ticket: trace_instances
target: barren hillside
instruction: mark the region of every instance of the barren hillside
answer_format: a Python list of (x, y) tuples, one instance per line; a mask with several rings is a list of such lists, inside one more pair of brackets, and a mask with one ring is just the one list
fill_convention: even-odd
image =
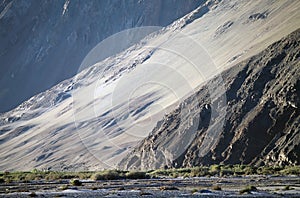
[[(142, 141), (130, 154), (121, 161), (120, 167), (127, 169), (154, 169), (166, 167), (188, 167), (200, 165), (217, 164), (221, 163), (230, 164), (286, 165), (299, 164), (300, 156), (300, 115), (299, 111), (300, 105), (300, 28), (288, 36), (270, 46), (260, 53), (227, 70), (222, 73), (223, 81), (215, 78), (199, 89), (196, 93), (185, 100), (171, 113), (167, 115), (158, 123), (149, 136)], [(226, 90), (223, 96), (219, 89), (220, 83), (224, 83)]]
[[(298, 106), (295, 102), (299, 98), (293, 91), (297, 83), (298, 68), (285, 63), (297, 63), (297, 46), (289, 45), (283, 47), (280, 43), (257, 55), (269, 46), (300, 27), (300, 1), (286, 0), (279, 1), (267, 0), (250, 1), (246, 0), (235, 0), (225, 1), (213, 0), (201, 2), (197, 8), (164, 28), (141, 27), (121, 32), (106, 39), (94, 48), (83, 61), (83, 68), (79, 69), (77, 74), (30, 98), (17, 107), (0, 115), (0, 170), (30, 170), (34, 168), (57, 170), (96, 170), (106, 168), (116, 168), (118, 163), (145, 138), (145, 147), (140, 146), (133, 153), (139, 157), (133, 164), (134, 156), (129, 156), (124, 162), (124, 167), (140, 166), (144, 168), (162, 166), (188, 166), (200, 163), (235, 162), (252, 163), (269, 156), (269, 161), (283, 150), (285, 155), (279, 155), (281, 163), (296, 163), (297, 158), (292, 157), (297, 144), (289, 141), (297, 141), (298, 136), (291, 137), (284, 131), (297, 130), (296, 118)], [(34, 80), (29, 85), (39, 85), (39, 80), (50, 74), (58, 77), (61, 73), (51, 66), (61, 61), (58, 57), (66, 57), (74, 60), (82, 56), (75, 53), (64, 56), (63, 47), (55, 51), (56, 56), (47, 56), (46, 48), (40, 52), (41, 61), (46, 61), (47, 71), (38, 72), (38, 81), (24, 74), (23, 78), (13, 82), (22, 90), (27, 78)], [(137, 41), (105, 59), (98, 58), (115, 46), (121, 48), (123, 41)], [(76, 1), (69, 1), (68, 10), (61, 17), (67, 21), (73, 19), (70, 15), (78, 10)], [(78, 48), (74, 45), (85, 43), (85, 35), (70, 37), (72, 51)], [(89, 9), (94, 10), (93, 4), (86, 7), (84, 12), (80, 10), (79, 14), (99, 14), (96, 12), (89, 13)], [(52, 42), (64, 45), (69, 42), (67, 38), (72, 31), (64, 34), (66, 40)], [(160, 155), (156, 164), (152, 161), (159, 150), (165, 152)], [(215, 80), (207, 84), (208, 89), (200, 87), (214, 76)], [(220, 72), (242, 62), (222, 76)], [(216, 97), (222, 97), (218, 104), (209, 102)], [(174, 3), (174, 10), (180, 10), (181, 3)], [(164, 140), (155, 136), (156, 132), (163, 133)], [(172, 112), (179, 105), (187, 112), (180, 114), (180, 108)], [(110, 7), (113, 11), (115, 6), (120, 6), (124, 9), (131, 5), (116, 5)], [(145, 149), (150, 152), (140, 157), (142, 151), (138, 149)], [(18, 61), (22, 59), (1, 55), (6, 58)], [(78, 23), (84, 25), (91, 21), (87, 19)], [(83, 54), (89, 51), (79, 45)], [(25, 47), (24, 51), (32, 56), (32, 52)], [(9, 86), (3, 77), (2, 86)], [(266, 139), (257, 138), (261, 132)], [(282, 125), (290, 120), (295, 124)], [(190, 95), (190, 102), (182, 102)], [(166, 114), (171, 117), (166, 120), (162, 120)], [(49, 31), (42, 28), (41, 35)], [(262, 151), (262, 157), (254, 159)], [(89, 59), (92, 52), (94, 62)], [(158, 144), (160, 149), (151, 147)], [(199, 98), (193, 102), (192, 96)], [(196, 105), (191, 109), (184, 109), (191, 106)], [(138, 162), (150, 158), (147, 162)], [(164, 151), (162, 146), (170, 149)], [(91, 30), (92, 35), (98, 32)], [(148, 137), (151, 130), (154, 134)], [(162, 130), (161, 124), (167, 130)], [(224, 95), (226, 89), (230, 91)]]

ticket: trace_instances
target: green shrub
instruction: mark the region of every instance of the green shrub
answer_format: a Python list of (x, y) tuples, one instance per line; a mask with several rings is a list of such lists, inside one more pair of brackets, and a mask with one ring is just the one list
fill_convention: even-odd
[(275, 169), (274, 171), (273, 167), (267, 166), (261, 166), (263, 167), (259, 167), (257, 170), (257, 173), (263, 175), (271, 175), (275, 173)]
[(170, 169), (166, 170), (158, 169), (159, 170), (155, 170), (147, 173), (152, 177), (167, 176), (169, 176), (174, 172)]
[(58, 188), (61, 190), (66, 190), (70, 187), (69, 186), (65, 184), (61, 186)]
[(92, 175), (91, 178), (91, 179), (95, 181), (100, 180), (104, 180), (104, 176), (100, 173), (96, 173)]
[(192, 168), (191, 172), (191, 176), (194, 177), (198, 177), (205, 176), (209, 175), (209, 168), (207, 167), (196, 167)]
[(245, 175), (252, 175), (256, 173), (256, 171), (254, 167), (248, 166), (243, 169)]
[(7, 184), (12, 182), (11, 178), (5, 178), (5, 183), (7, 183)]
[(123, 175), (117, 171), (115, 170), (109, 170), (105, 171), (96, 173), (90, 177), (92, 178), (90, 179), (97, 180), (111, 180), (120, 179), (125, 176)]
[(210, 170), (208, 171), (213, 172), (219, 172), (221, 170), (221, 166), (216, 164), (210, 166)]
[(24, 180), (29, 181), (36, 180), (40, 177), (37, 177), (40, 175), (36, 174), (26, 174)]
[(240, 194), (249, 193), (252, 191), (256, 191), (258, 189), (254, 186), (248, 186), (244, 188), (239, 191)]
[(180, 190), (176, 187), (172, 186), (161, 186), (160, 189), (161, 191), (172, 190)]
[(284, 175), (298, 175), (299, 177), (300, 173), (300, 166), (289, 166), (279, 171), (279, 172)]
[(214, 190), (221, 191), (222, 189), (220, 186), (216, 185), (214, 186), (212, 186), (212, 190)]
[(178, 178), (180, 175), (176, 172), (175, 172), (171, 174), (171, 177), (176, 178)]
[(211, 176), (215, 175), (219, 175), (221, 170), (221, 166), (216, 164), (212, 165), (209, 167), (209, 175)]
[(53, 180), (62, 179), (62, 174), (57, 172), (49, 172), (45, 177), (46, 180)]
[(80, 172), (82, 173), (78, 173), (77, 176), (78, 177), (80, 178), (78, 179), (87, 179), (92, 178), (90, 177), (94, 174), (90, 172)]
[(122, 186), (116, 189), (116, 190), (120, 191), (124, 191), (126, 189)]
[(74, 186), (81, 186), (82, 184), (83, 183), (79, 180), (77, 179), (72, 179), (71, 181), (70, 179), (70, 184)]
[(178, 168), (180, 169), (175, 169), (176, 172), (184, 174), (187, 173), (191, 173), (191, 168)]
[(294, 189), (290, 187), (292, 186), (287, 185), (282, 189), (285, 190), (291, 190)]
[(226, 176), (230, 175), (234, 175), (234, 171), (229, 169), (221, 169), (220, 174), (220, 176), (223, 176), (228, 175)]
[(239, 165), (234, 165), (233, 168), (234, 175), (244, 175), (245, 173), (244, 169), (243, 171), (244, 167), (245, 166), (241, 165), (237, 164)]
[(125, 174), (125, 177), (128, 179), (145, 179), (150, 177), (145, 173), (147, 172), (129, 172)]

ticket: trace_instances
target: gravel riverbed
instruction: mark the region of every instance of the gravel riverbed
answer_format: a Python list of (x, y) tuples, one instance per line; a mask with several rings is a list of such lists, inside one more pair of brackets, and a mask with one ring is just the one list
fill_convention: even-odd
[[(69, 180), (49, 181), (32, 181), (25, 183), (19, 183), (0, 184), (0, 197), (81, 197), (126, 197), (130, 198), (137, 197), (242, 197), (300, 197), (300, 176), (258, 176), (228, 177), (209, 177), (187, 178), (180, 178), (172, 179), (168, 178), (152, 179), (126, 180), (97, 181), (85, 180), (81, 180), (82, 184), (81, 186), (73, 186), (69, 184)], [(251, 186), (255, 189), (252, 190), (244, 190)], [(242, 189), (246, 192), (241, 193)]]

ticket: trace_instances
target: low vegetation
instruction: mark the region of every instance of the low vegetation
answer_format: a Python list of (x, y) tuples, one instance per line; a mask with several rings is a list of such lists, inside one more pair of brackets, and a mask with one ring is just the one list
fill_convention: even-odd
[(41, 171), (34, 169), (36, 170), (24, 172), (0, 172), (0, 182), (5, 183), (18, 182), (20, 181), (25, 182), (29, 182), (35, 180), (41, 180), (52, 181), (57, 180), (76, 179), (74, 178), (81, 179), (86, 179), (90, 178), (93, 174), (93, 172), (67, 172), (47, 171)]
[(81, 186), (82, 184), (82, 182), (80, 180), (76, 179), (71, 179), (70, 182), (71, 185), (76, 186)]
[(161, 169), (157, 170), (148, 172), (151, 177), (194, 177), (221, 176), (231, 176), (254, 175), (300, 175), (300, 166), (268, 166), (256, 167), (248, 165), (212, 165), (210, 166), (202, 166), (189, 168), (169, 169), (165, 169), (167, 170)]
[(176, 187), (172, 186), (161, 186), (160, 189), (161, 191), (174, 190), (180, 190)]
[(128, 172), (125, 174), (125, 178), (128, 179), (146, 179), (151, 177), (145, 172), (139, 171), (134, 171), (132, 172)]
[(69, 186), (65, 184), (63, 185), (62, 185), (58, 188), (61, 190), (66, 190), (70, 187)]
[(214, 186), (212, 186), (212, 190), (221, 191), (222, 189), (220, 186), (216, 185)]
[(92, 180), (108, 180), (125, 179), (146, 179), (151, 177), (147, 174), (147, 172), (138, 171), (134, 171), (128, 172), (130, 171), (111, 170), (104, 170), (106, 171), (98, 172), (94, 173), (91, 177)]
[(287, 185), (282, 189), (286, 191), (287, 190), (292, 190), (293, 188), (289, 185)]
[(212, 165), (210, 166), (202, 166), (190, 168), (166, 169), (162, 169), (146, 171), (131, 171), (111, 170), (107, 170), (95, 172), (68, 172), (46, 171), (42, 171), (36, 170), (25, 172), (0, 172), (0, 183), (23, 182), (29, 182), (35, 180), (43, 180), (47, 181), (62, 180), (66, 180), (67, 184), (70, 179), (70, 185), (78, 185), (82, 179), (103, 180), (131, 179), (145, 179), (150, 178), (171, 177), (169, 178), (184, 177), (221, 176), (221, 177), (228, 176), (251, 175), (295, 175), (300, 176), (300, 166), (269, 166), (255, 167), (247, 165)]
[(113, 180), (120, 179), (125, 177), (125, 173), (124, 171), (112, 170), (104, 170), (106, 171), (98, 172), (96, 173), (91, 176), (91, 179), (94, 180)]
[(249, 193), (252, 191), (257, 191), (257, 188), (254, 186), (248, 186), (244, 188), (239, 191), (240, 194)]

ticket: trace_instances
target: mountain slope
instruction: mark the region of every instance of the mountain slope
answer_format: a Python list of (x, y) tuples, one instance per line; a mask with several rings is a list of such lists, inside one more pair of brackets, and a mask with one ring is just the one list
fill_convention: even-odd
[(150, 1), (136, 0), (104, 1), (92, 0), (88, 2), (75, 0), (58, 0), (48, 1), (20, 0), (16, 1), (10, 0), (0, 0), (0, 58), (2, 66), (0, 69), (0, 112), (4, 112), (10, 110), (37, 93), (47, 90), (61, 81), (71, 77), (76, 74), (81, 63), (86, 54), (96, 45), (104, 39), (109, 36), (125, 29), (143, 26), (165, 26), (188, 13), (204, 2), (201, 0), (190, 0), (186, 1), (170, 0), (160, 0)]
[[(33, 168), (63, 170), (94, 170), (104, 168), (115, 168), (118, 162), (134, 147), (149, 134), (163, 116), (175, 108), (183, 99), (194, 93), (197, 87), (224, 69), (242, 61), (258, 53), (274, 42), (292, 32), (300, 27), (299, 1), (268, 1), (264, 0), (254, 1), (243, 0), (221, 1), (216, 0), (202, 4), (196, 9), (165, 28), (161, 29), (146, 37), (142, 41), (115, 55), (107, 58), (81, 71), (77, 75), (58, 84), (46, 91), (32, 97), (11, 111), (0, 114), (0, 170), (29, 170)], [(114, 36), (109, 40), (114, 41), (103, 47), (119, 46), (121, 40), (129, 40), (135, 36), (134, 32), (123, 32), (124, 38), (116, 41)], [(220, 76), (218, 80), (220, 93), (225, 89)], [(190, 138), (185, 141), (190, 143), (194, 138)], [(208, 144), (216, 144), (211, 139)], [(219, 105), (226, 104), (224, 99)]]
[[(167, 167), (181, 167), (224, 163), (229, 164), (265, 164), (276, 165), (299, 164), (300, 158), (300, 64), (300, 28), (287, 37), (271, 45), (267, 49), (245, 61), (223, 72), (222, 74), (226, 89), (226, 95), (216, 95), (211, 89), (218, 90), (218, 78), (213, 79), (184, 101), (171, 113), (167, 115), (159, 122), (150, 135), (146, 138), (126, 157), (120, 162), (120, 167), (126, 169), (150, 169)], [(217, 126), (222, 119), (222, 111), (226, 111), (225, 119), (220, 134), (216, 134)], [(221, 107), (219, 102), (227, 98), (227, 104)], [(210, 138), (215, 140), (215, 144), (207, 144)], [(182, 149), (181, 154), (175, 155), (179, 148)], [(186, 146), (186, 138), (192, 138)], [(217, 110), (217, 114), (212, 112)]]

